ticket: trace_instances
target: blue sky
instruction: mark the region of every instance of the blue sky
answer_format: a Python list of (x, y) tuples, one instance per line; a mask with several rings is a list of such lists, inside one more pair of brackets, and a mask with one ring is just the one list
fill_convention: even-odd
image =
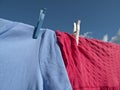
[(75, 21), (76, 23), (79, 18), (81, 21), (81, 34), (83, 34), (87, 32), (92, 32), (91, 36), (94, 38), (101, 39), (107, 33), (110, 40), (114, 35), (115, 38), (115, 36), (118, 31), (120, 27), (120, 0), (0, 0), (0, 18), (9, 19), (9, 20), (21, 22), (33, 25), (35, 26), (37, 22), (39, 14), (40, 9), (45, 8), (47, 8), (47, 12), (45, 18), (43, 26), (43, 28), (48, 28), (53, 30), (57, 30), (64, 31), (72, 34), (73, 24)]

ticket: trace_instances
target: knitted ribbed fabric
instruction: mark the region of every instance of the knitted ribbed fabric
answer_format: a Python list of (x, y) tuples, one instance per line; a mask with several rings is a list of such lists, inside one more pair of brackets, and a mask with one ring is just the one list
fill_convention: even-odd
[(90, 39), (82, 37), (79, 37), (79, 44), (77, 47), (76, 42), (74, 36), (64, 32), (56, 31), (56, 33), (58, 41), (62, 54), (67, 71), (69, 77), (73, 90), (120, 90), (120, 45), (108, 42), (104, 42), (96, 39)]

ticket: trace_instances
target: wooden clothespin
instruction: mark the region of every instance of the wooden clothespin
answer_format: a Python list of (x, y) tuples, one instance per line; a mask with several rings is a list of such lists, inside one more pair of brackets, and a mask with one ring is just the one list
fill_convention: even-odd
[(46, 8), (45, 8), (41, 10), (40, 9), (39, 21), (38, 19), (37, 26), (35, 28), (33, 36), (34, 39), (37, 39), (38, 35), (39, 37), (40, 30), (42, 26), (44, 19), (46, 11)]
[(78, 24), (74, 23), (74, 25), (73, 32), (76, 39), (76, 42), (78, 46), (79, 40), (80, 29), (80, 25), (81, 21), (79, 19), (77, 23)]

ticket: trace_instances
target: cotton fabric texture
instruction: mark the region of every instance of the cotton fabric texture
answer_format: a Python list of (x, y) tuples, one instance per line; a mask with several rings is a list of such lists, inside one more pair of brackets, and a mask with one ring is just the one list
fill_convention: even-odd
[(78, 47), (76, 44), (75, 37), (72, 35), (65, 32), (56, 31), (56, 33), (58, 41), (62, 54), (64, 61), (68, 74), (73, 90), (120, 90), (120, 45), (108, 42), (104, 42), (96, 39), (91, 39), (80, 37), (79, 38), (79, 42)]
[(18, 22), (15, 22), (3, 19), (0, 19), (0, 90), (72, 90), (71, 87), (64, 64), (61, 54), (60, 50), (56, 41), (56, 37), (55, 32), (49, 29), (41, 29), (41, 31), (39, 36), (37, 39), (33, 39), (32, 36), (34, 31), (34, 27), (30, 25)]

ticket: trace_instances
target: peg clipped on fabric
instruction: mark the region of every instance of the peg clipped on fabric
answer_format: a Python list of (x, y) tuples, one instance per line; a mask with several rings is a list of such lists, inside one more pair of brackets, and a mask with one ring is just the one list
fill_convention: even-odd
[(79, 40), (80, 28), (81, 21), (79, 19), (77, 23), (78, 24), (74, 23), (74, 25), (73, 32), (76, 39), (76, 42), (78, 46)]
[(37, 27), (36, 25), (33, 36), (34, 39), (37, 39), (39, 35), (40, 31), (41, 28), (43, 23), (46, 12), (47, 9), (45, 8), (41, 10), (40, 9), (40, 13), (39, 18), (37, 23)]

